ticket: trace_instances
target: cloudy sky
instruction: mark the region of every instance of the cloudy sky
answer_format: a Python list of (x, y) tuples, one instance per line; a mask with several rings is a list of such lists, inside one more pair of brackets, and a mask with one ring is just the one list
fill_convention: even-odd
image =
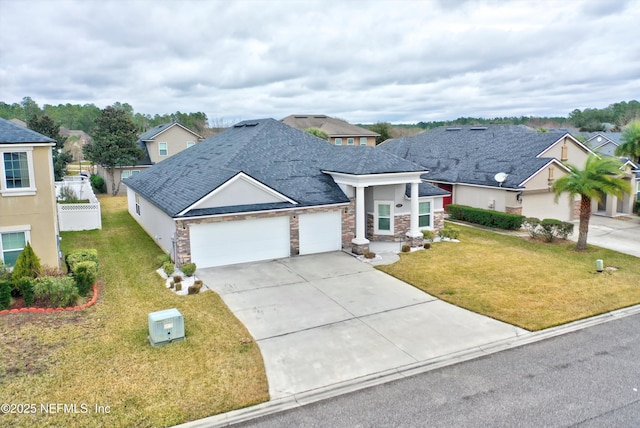
[(280, 119), (290, 114), (326, 114), (357, 123), (384, 121), (410, 123), (470, 116), (567, 116), (574, 108), (602, 108), (615, 102), (640, 99), (640, 0), (476, 1), (447, 0), (395, 1), (315, 1), (225, 0), (221, 1), (103, 0), (0, 0), (0, 101), (14, 103), (29, 95), (39, 104), (92, 103), (102, 108), (117, 101), (130, 104), (140, 113), (205, 112), (210, 120), (229, 121), (263, 117)]

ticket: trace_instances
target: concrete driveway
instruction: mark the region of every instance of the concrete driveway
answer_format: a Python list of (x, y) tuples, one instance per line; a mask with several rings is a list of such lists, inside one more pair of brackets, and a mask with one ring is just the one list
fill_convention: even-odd
[[(589, 230), (587, 240), (588, 245), (593, 245), (640, 257), (640, 216), (632, 216), (608, 217), (596, 215), (592, 215), (589, 224)], [(579, 224), (576, 220), (573, 234), (571, 239), (577, 242)]]
[(280, 398), (399, 368), (522, 335), (526, 331), (443, 302), (405, 283), (383, 273), (345, 253), (336, 252), (293, 258), (198, 270), (198, 275), (208, 287), (219, 293), (232, 312), (245, 324), (260, 348), (265, 364), (271, 399)]

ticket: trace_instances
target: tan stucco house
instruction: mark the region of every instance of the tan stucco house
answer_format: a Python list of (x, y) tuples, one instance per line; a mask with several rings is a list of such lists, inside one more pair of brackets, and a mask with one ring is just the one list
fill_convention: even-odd
[(448, 193), (423, 181), (422, 176), (428, 172), (425, 168), (372, 147), (350, 150), (338, 147), (272, 118), (241, 122), (195, 146), (125, 180), (130, 214), (178, 264), (194, 262), (200, 267), (215, 266), (349, 249), (360, 255), (368, 250), (370, 241), (406, 242), (414, 246), (422, 244), (422, 229), (437, 230), (443, 226), (443, 197)]
[(0, 258), (7, 266), (13, 266), (19, 254), (28, 241), (44, 265), (59, 267), (58, 230), (56, 216), (56, 205), (52, 153), (52, 149), (55, 145), (55, 140), (6, 120), (0, 118)]
[[(114, 179), (119, 181), (136, 174), (164, 160), (193, 146), (202, 141), (203, 137), (179, 123), (174, 122), (155, 126), (139, 136), (138, 143), (145, 155), (135, 166), (120, 166), (115, 169), (114, 175)], [(111, 178), (104, 168), (98, 166), (98, 174), (104, 178), (107, 188), (111, 189)], [(125, 193), (124, 187), (119, 187), (119, 193)]]
[(282, 122), (297, 129), (304, 130), (311, 128), (317, 128), (325, 132), (328, 136), (331, 143), (340, 146), (376, 146), (376, 138), (379, 134), (364, 128), (353, 125), (343, 120), (323, 115), (290, 115), (281, 120)]
[[(413, 136), (389, 140), (377, 147), (421, 165), (430, 171), (425, 180), (450, 192), (451, 196), (445, 198), (445, 206), (451, 203), (505, 212), (521, 214), (527, 217), (553, 218), (565, 221), (576, 219), (579, 205), (565, 193), (556, 201), (552, 186), (554, 181), (569, 172), (563, 163), (567, 162), (582, 168), (592, 150), (565, 131), (538, 132), (524, 126), (508, 125), (441, 127)], [(600, 204), (593, 200), (593, 211), (612, 216), (631, 213), (634, 195), (624, 195), (622, 201), (608, 194)], [(627, 165), (625, 177), (635, 189), (635, 178), (631, 171), (634, 165)]]

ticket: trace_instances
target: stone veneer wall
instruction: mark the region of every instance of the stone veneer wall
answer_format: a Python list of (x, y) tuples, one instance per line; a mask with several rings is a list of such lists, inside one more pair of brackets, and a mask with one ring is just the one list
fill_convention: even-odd
[[(394, 216), (394, 235), (378, 235), (374, 234), (374, 218), (373, 214), (367, 214), (367, 239), (372, 241), (389, 242), (408, 242), (412, 241), (406, 235), (410, 229), (410, 214), (400, 215)], [(432, 215), (433, 229), (436, 233), (444, 227), (444, 211), (437, 211)]]
[(572, 215), (571, 220), (576, 220), (580, 218), (580, 213), (581, 201), (579, 198), (573, 202), (572, 207)]
[(342, 206), (318, 207), (295, 209), (288, 211), (275, 212), (271, 211), (247, 214), (239, 214), (223, 216), (209, 217), (181, 220), (176, 220), (176, 265), (181, 266), (185, 263), (191, 262), (190, 243), (190, 230), (189, 226), (192, 224), (211, 223), (280, 217), (284, 216), (289, 217), (290, 231), (290, 255), (299, 255), (299, 215), (327, 212), (333, 212), (337, 211), (341, 213), (342, 223), (342, 247), (346, 248), (351, 246), (351, 241), (354, 237), (355, 213), (355, 203), (353, 199), (348, 205)]
[(522, 214), (522, 207), (505, 207), (505, 212), (511, 214), (523, 215)]

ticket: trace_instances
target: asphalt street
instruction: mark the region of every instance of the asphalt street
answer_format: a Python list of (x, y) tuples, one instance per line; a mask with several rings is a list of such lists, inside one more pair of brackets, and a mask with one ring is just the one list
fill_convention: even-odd
[(515, 427), (640, 427), (640, 315), (633, 315), (572, 333), (392, 382), (236, 425), (240, 427)]

